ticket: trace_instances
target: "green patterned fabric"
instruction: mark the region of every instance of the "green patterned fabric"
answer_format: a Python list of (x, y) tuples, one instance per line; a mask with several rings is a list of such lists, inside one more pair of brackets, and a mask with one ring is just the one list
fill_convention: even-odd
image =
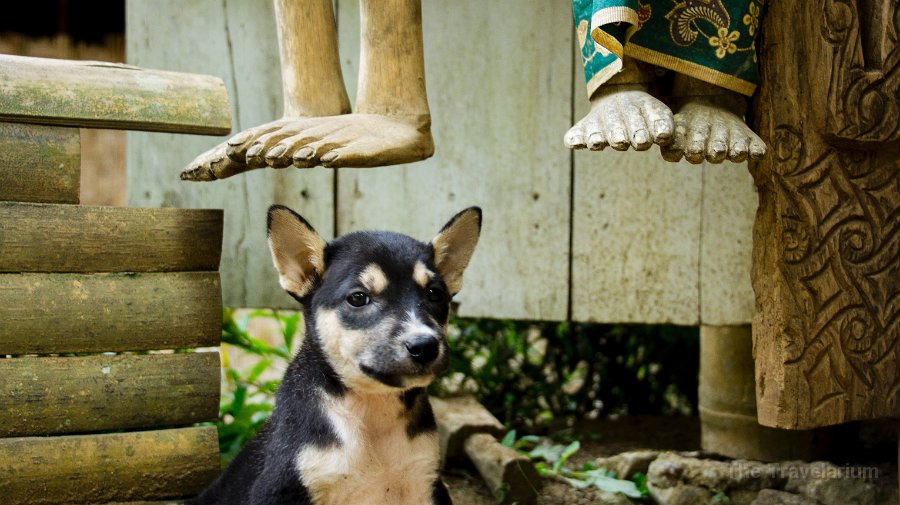
[(672, 70), (749, 96), (753, 94), (758, 83), (756, 40), (765, 8), (765, 0), (613, 0), (573, 0), (573, 12), (584, 64), (585, 78), (590, 96), (603, 83), (621, 69), (623, 55)]

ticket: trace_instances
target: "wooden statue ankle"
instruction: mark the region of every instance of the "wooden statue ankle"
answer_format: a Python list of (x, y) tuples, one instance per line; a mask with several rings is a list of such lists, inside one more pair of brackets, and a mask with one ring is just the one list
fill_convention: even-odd
[(596, 90), (590, 98), (592, 109), (565, 134), (564, 141), (568, 148), (581, 149), (601, 150), (608, 146), (623, 151), (631, 147), (638, 151), (648, 150), (653, 144), (665, 145), (671, 142), (674, 130), (674, 121), (672, 112), (667, 106), (648, 92), (648, 87), (651, 77), (643, 66), (631, 58), (625, 57), (623, 61), (623, 69)]
[(748, 159), (757, 161), (766, 154), (766, 145), (761, 139), (744, 121), (747, 104), (747, 99), (742, 95), (714, 85), (678, 73), (675, 78), (673, 93), (676, 97), (675, 114), (675, 132), (671, 144), (661, 147), (661, 154), (667, 161), (678, 162), (683, 156), (688, 162), (697, 164), (706, 161), (712, 163), (720, 163), (727, 159), (733, 162), (742, 162)]

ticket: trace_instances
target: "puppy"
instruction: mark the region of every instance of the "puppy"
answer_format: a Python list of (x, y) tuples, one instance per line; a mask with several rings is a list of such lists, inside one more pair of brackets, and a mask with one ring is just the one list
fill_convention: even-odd
[(477, 244), (481, 225), (481, 210), (472, 206), (453, 217), (429, 244), (392, 232), (353, 232), (326, 243), (300, 215), (285, 207), (275, 205), (268, 210), (268, 241), (281, 286), (304, 306), (305, 337), (276, 394), (276, 409), (260, 433), (241, 452), (222, 475), (194, 501), (198, 504), (309, 505), (450, 505), (449, 494), (438, 476), (439, 456), (435, 422), (425, 388), (450, 365), (446, 333), (451, 298), (461, 289), (463, 273)]

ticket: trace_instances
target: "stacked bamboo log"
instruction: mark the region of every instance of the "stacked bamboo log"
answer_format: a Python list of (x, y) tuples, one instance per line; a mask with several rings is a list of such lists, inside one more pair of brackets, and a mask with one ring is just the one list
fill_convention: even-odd
[[(220, 363), (217, 351), (221, 329), (221, 291), (219, 275), (223, 216), (221, 210), (116, 208), (79, 206), (80, 146), (79, 127), (121, 128), (171, 132), (221, 134), (230, 131), (230, 114), (223, 82), (213, 77), (146, 70), (114, 64), (0, 56), (0, 393), (0, 495), (4, 504), (97, 503), (176, 500), (197, 494), (220, 471), (216, 427), (197, 424), (216, 420), (219, 400)], [(206, 347), (205, 352), (181, 352)]]

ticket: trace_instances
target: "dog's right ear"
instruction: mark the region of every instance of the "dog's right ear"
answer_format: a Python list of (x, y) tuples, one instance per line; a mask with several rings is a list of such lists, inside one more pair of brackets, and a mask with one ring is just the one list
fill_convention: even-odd
[(461, 288), (463, 273), (469, 262), (477, 244), (481, 228), (482, 212), (479, 207), (470, 207), (460, 212), (452, 218), (432, 241), (435, 266), (446, 284), (451, 296), (455, 295)]
[(326, 243), (305, 219), (290, 209), (280, 205), (274, 205), (269, 208), (267, 220), (268, 242), (274, 265), (279, 274), (280, 286), (299, 300), (309, 293), (324, 273), (324, 251)]

